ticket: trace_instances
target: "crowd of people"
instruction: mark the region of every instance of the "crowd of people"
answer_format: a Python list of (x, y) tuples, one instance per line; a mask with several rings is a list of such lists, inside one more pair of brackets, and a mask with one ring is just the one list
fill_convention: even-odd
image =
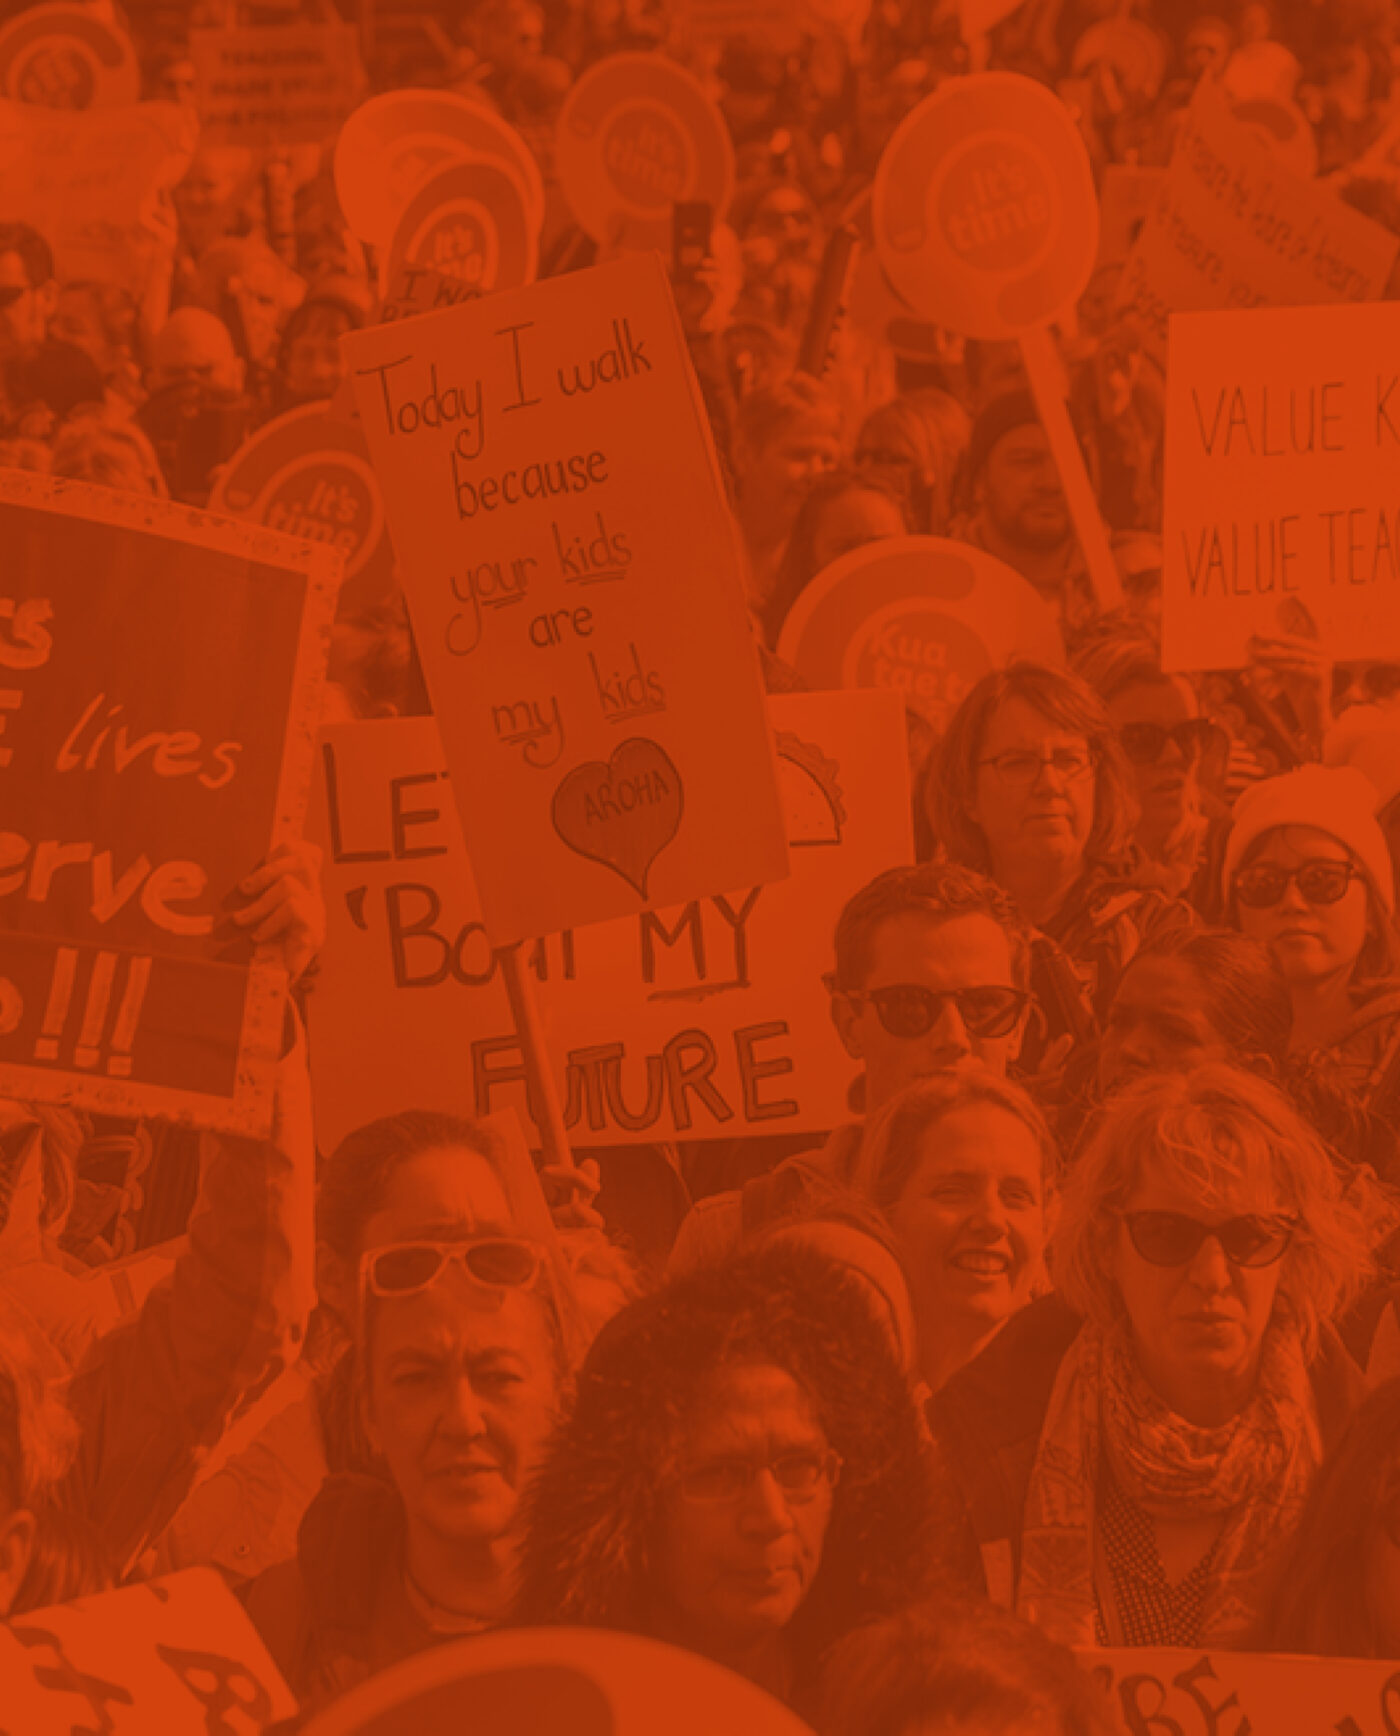
[[(500, 113), (536, 153), (547, 193), (539, 275), (581, 270), (611, 251), (575, 223), (553, 172), (554, 122), (575, 78), (610, 53), (669, 53), (705, 80), (731, 132), (739, 184), (697, 268), (671, 260), (674, 289), (740, 535), (753, 631), (770, 691), (803, 686), (777, 652), (783, 622), (814, 576), (856, 547), (913, 533), (963, 540), (1014, 568), (1055, 612), (1068, 664), (1013, 663), (977, 681), (938, 730), (909, 714), (918, 864), (889, 866), (846, 903), (824, 981), (810, 983), (860, 1073), (850, 1121), (815, 1139), (753, 1137), (666, 1149), (667, 1205), (613, 1214), (638, 1147), (558, 1185), (496, 1126), (403, 1106), (326, 1151), (315, 1136), (301, 1011), (326, 929), (314, 850), (299, 846), (252, 867), (236, 922), (282, 953), (291, 980), (273, 1137), (264, 1143), (0, 1102), (0, 1618), (187, 1565), (215, 1565), (236, 1591), (306, 1713), (434, 1643), (507, 1625), (583, 1624), (660, 1638), (724, 1664), (789, 1703), (822, 1736), (1102, 1731), (1106, 1714), (1072, 1648), (1158, 1645), (1400, 1658), (1400, 664), (1336, 664), (1305, 618), (1253, 642), (1247, 669), (1190, 676), (1161, 667), (1163, 370), (1104, 263), (1061, 334), (1072, 414), (1121, 578), (1123, 606), (1101, 608), (1017, 346), (964, 340), (909, 313), (833, 319), (818, 290), (832, 238), (860, 241), (879, 155), (903, 116), (945, 80), (977, 66), (1027, 73), (1061, 94), (1095, 165), (1164, 166), (1196, 82), (1268, 63), (1310, 125), (1336, 195), (1400, 234), (1400, 188), (1382, 172), (1350, 173), (1400, 113), (1400, 37), (1383, 0), (1027, 0), (969, 46), (953, 5), (877, 0), (854, 30), (806, 28), (790, 53), (746, 37), (706, 48), (665, 0), (479, 0), (444, 7), (433, 31), (382, 31), (371, 85), (452, 89)], [(145, 294), (58, 276), (48, 239), (0, 210), (0, 463), (203, 506), (244, 440), (284, 410), (332, 399), (344, 380), (338, 339), (376, 317), (376, 261), (337, 208), (331, 139), (311, 151), (201, 149), (151, 226), (158, 245)], [(401, 595), (391, 590), (337, 619), (328, 718), (422, 715), (430, 706)], [(173, 1270), (142, 1298), (78, 1281), (112, 1257), (109, 1176), (164, 1147)], [(148, 97), (198, 102), (185, 39), (131, 2)], [(1157, 33), (1160, 76), (1084, 52), (1116, 18)]]

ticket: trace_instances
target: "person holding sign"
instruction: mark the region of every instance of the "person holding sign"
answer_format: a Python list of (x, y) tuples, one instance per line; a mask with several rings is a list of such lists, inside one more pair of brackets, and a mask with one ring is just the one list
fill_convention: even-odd
[(1240, 1647), (1257, 1640), (1325, 1445), (1338, 1434), (1359, 1396), (1360, 1377), (1328, 1323), (1356, 1288), (1367, 1259), (1362, 1228), (1345, 1203), (1327, 1149), (1276, 1090), (1257, 1077), (1219, 1065), (1144, 1079), (1109, 1102), (1067, 1181), (1050, 1255), (1059, 1293), (1031, 1305), (931, 1401), (927, 1411), (941, 1459), (940, 1484), (965, 1516), (949, 1561), (1064, 1644)]

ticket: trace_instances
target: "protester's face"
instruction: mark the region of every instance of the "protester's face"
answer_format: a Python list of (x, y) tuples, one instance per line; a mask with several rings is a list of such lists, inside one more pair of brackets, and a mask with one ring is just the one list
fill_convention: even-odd
[[(1054, 724), (1023, 699), (1012, 696), (993, 713), (984, 736), (969, 815), (985, 837), (994, 867), (1000, 862), (1033, 855), (1071, 866), (1081, 858), (1094, 824), (1096, 784), (1092, 766), (1082, 774), (1067, 774), (1052, 764), (1052, 755), (1089, 755), (1087, 738)], [(1006, 775), (1001, 767), (987, 762), (1012, 754), (1038, 756), (1043, 762), (1032, 782)]]
[(15, 252), (0, 253), (0, 356), (32, 349), (44, 342), (52, 307), (52, 286), (31, 286), (22, 258)]
[(783, 1492), (767, 1467), (788, 1454), (824, 1454), (830, 1447), (806, 1394), (788, 1373), (770, 1365), (720, 1369), (702, 1384), (678, 1445), (682, 1471), (697, 1472), (716, 1463), (740, 1461), (759, 1469), (743, 1494), (730, 1501), (689, 1500), (677, 1483), (663, 1494), (658, 1538), (661, 1591), (683, 1636), (702, 1647), (739, 1648), (756, 1644), (784, 1629), (808, 1593), (819, 1567), (832, 1504), (832, 1490), (826, 1482), (801, 1497)]
[[(1175, 741), (1168, 739), (1160, 759), (1146, 765), (1133, 760), (1137, 795), (1141, 811), (1141, 830), (1147, 839), (1168, 835), (1199, 802), (1199, 755), (1188, 758)], [(1124, 689), (1106, 705), (1115, 727), (1138, 723), (1153, 723), (1168, 729), (1197, 716), (1199, 709), (1187, 682), (1165, 679), (1159, 681), (1136, 683)]]
[[(1262, 1342), (1272, 1315), (1279, 1282), (1288, 1254), (1271, 1266), (1250, 1269), (1230, 1263), (1216, 1238), (1207, 1237), (1188, 1264), (1168, 1268), (1149, 1263), (1135, 1250), (1124, 1221), (1116, 1223), (1112, 1245), (1113, 1274), (1129, 1320), (1134, 1347), (1144, 1375), (1166, 1403), (1182, 1415), (1207, 1414), (1219, 1394), (1233, 1392), (1240, 1403), (1252, 1388)], [(1246, 1214), (1288, 1214), (1291, 1209), (1270, 1184), (1250, 1188), (1242, 1182), (1224, 1191), (1224, 1196), (1204, 1206), (1189, 1181), (1162, 1165), (1145, 1168), (1124, 1206), (1123, 1215), (1141, 1211), (1173, 1212), (1217, 1225)]]
[(195, 159), (182, 181), (175, 187), (172, 194), (183, 237), (196, 257), (215, 240), (231, 231), (234, 212), (234, 200), (238, 181), (237, 170), (230, 164), (200, 153)]
[[(941, 919), (911, 911), (882, 922), (873, 934), (869, 973), (860, 987), (866, 991), (896, 985), (918, 985), (937, 992), (976, 987), (1015, 987), (1008, 935), (993, 919), (978, 912)], [(970, 1034), (953, 1000), (943, 1001), (934, 1024), (922, 1037), (903, 1038), (884, 1030), (874, 1004), (866, 1000), (850, 1001), (838, 993), (833, 1001), (833, 1015), (847, 1052), (865, 1063), (867, 1113), (872, 1113), (906, 1086), (918, 1080), (982, 1065), (1002, 1074), (1020, 1047), (1021, 1027), (1002, 1037), (977, 1037)]]
[(1028, 425), (1012, 430), (995, 444), (985, 463), (982, 486), (987, 511), (994, 525), (1012, 545), (1034, 551), (1047, 551), (1058, 547), (1069, 537), (1071, 528), (1067, 505), (1047, 438), (1038, 426)]
[(110, 372), (120, 352), (109, 341), (100, 312), (91, 295), (82, 290), (61, 290), (49, 331), (50, 337), (81, 350), (106, 374)]
[(1233, 1059), (1228, 1046), (1210, 1019), (1201, 982), (1192, 967), (1180, 959), (1143, 957), (1131, 964), (1123, 974), (1107, 1017), (1099, 1048), (1098, 1085), (1104, 1095), (1117, 1090), (1143, 1075), (1185, 1071), (1198, 1066)]
[(1217, 75), (1223, 71), (1230, 54), (1230, 39), (1228, 31), (1218, 26), (1204, 24), (1190, 31), (1186, 38), (1183, 57), (1188, 74), (1195, 80), (1207, 72)]
[(288, 346), (285, 359), (284, 382), (288, 397), (299, 404), (333, 397), (345, 374), (338, 339), (352, 328), (349, 316), (334, 307), (324, 307), (309, 315), (301, 330)]
[(817, 573), (848, 552), (876, 541), (906, 535), (906, 526), (898, 504), (888, 496), (877, 491), (851, 489), (835, 497), (822, 511), (813, 536), (813, 570)]
[[(1278, 905), (1254, 910), (1236, 902), (1239, 929), (1266, 944), (1289, 984), (1304, 986), (1351, 972), (1367, 939), (1369, 902), (1366, 884), (1359, 876), (1354, 876), (1340, 902), (1312, 905), (1305, 900), (1295, 880), (1290, 882)], [(1248, 864), (1296, 868), (1309, 861), (1350, 862), (1348, 850), (1329, 834), (1311, 827), (1287, 827), (1267, 835)]]
[(442, 1538), (469, 1544), (500, 1537), (512, 1527), (521, 1490), (540, 1459), (558, 1408), (556, 1361), (543, 1306), (531, 1291), (488, 1291), (453, 1265), (428, 1289), (407, 1298), (375, 1299), (365, 1426), (372, 1445), (384, 1458), (410, 1519)]
[(835, 1221), (814, 1220), (785, 1226), (770, 1236), (770, 1243), (797, 1244), (811, 1248), (842, 1267), (868, 1295), (873, 1315), (888, 1332), (893, 1350), (903, 1366), (912, 1368), (916, 1352), (916, 1331), (909, 1289), (898, 1261), (879, 1240), (852, 1224)]
[(804, 418), (789, 421), (770, 442), (754, 451), (742, 468), (741, 487), (745, 500), (774, 521), (774, 528), (789, 528), (813, 481), (836, 466), (841, 452), (835, 427), (824, 419)]
[(1029, 1300), (1032, 1285), (1041, 1269), (1046, 1236), (1042, 1147), (1021, 1118), (994, 1104), (975, 1102), (949, 1112), (924, 1131), (914, 1171), (890, 1217), (904, 1244), (924, 1319), (966, 1322), (974, 1333), (998, 1324)]
[(183, 322), (175, 329), (163, 332), (157, 342), (157, 355), (151, 370), (149, 385), (153, 392), (181, 389), (192, 394), (204, 389), (222, 393), (236, 393), (242, 386), (242, 367), (226, 329), (211, 318), (208, 322)]

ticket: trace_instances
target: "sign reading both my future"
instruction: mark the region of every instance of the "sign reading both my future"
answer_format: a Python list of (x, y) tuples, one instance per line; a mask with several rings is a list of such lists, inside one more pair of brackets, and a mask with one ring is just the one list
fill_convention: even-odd
[(363, 429), (384, 493), (408, 601), (492, 942), (499, 945), (785, 876), (787, 855), (754, 641), (742, 593), (737, 550), (698, 393), (662, 264), (649, 254), (344, 339)]

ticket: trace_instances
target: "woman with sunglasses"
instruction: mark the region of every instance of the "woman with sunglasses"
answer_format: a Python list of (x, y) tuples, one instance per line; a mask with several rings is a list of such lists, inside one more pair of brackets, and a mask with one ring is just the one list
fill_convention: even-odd
[(1065, 1186), (1050, 1254), (1056, 1294), (1033, 1303), (929, 1404), (929, 1419), (942, 1463), (941, 1483), (963, 1516), (950, 1562), (1065, 1644), (1242, 1646), (1256, 1639), (1327, 1442), (1338, 1434), (1360, 1394), (1361, 1378), (1328, 1323), (1362, 1282), (1368, 1265), (1364, 1228), (1345, 1202), (1326, 1148), (1280, 1094), (1257, 1076), (1218, 1065), (1147, 1077), (1107, 1102)]
[(1023, 662), (985, 676), (953, 713), (927, 789), (934, 834), (949, 858), (987, 874), (1006, 891), (1037, 935), (1031, 985), (1042, 1015), (1041, 1029), (1022, 1050), (1023, 1069), (1048, 1069), (1050, 1056), (1093, 1037), (1128, 959), (1160, 932), (1194, 923), (1189, 906), (1134, 883), (1131, 848), (1137, 816), (1132, 777), (1112, 723), (1094, 692), (1076, 676), (1037, 664)]
[(895, 1611), (924, 1588), (930, 1551), (927, 1473), (917, 1422), (903, 1372), (856, 1279), (810, 1247), (771, 1245), (679, 1280), (624, 1310), (600, 1332), (579, 1374), (574, 1400), (530, 1496), (519, 1619), (526, 1624), (578, 1624), (648, 1635), (702, 1653), (800, 1707), (824, 1648), (862, 1620)]
[(937, 1392), (956, 1371), (972, 1361), (1045, 1282), (1043, 1258), (1047, 1232), (1047, 1201), (1058, 1165), (1058, 1154), (1045, 1119), (1025, 1091), (984, 1069), (916, 1082), (888, 1104), (872, 1122), (853, 1183), (887, 1216), (895, 1232), (912, 1290), (922, 1377), (930, 1391)]
[(1348, 1100), (1354, 1111), (1354, 1127), (1327, 1129), (1354, 1161), (1368, 1162), (1387, 1180), (1396, 1174), (1392, 1127), (1400, 1104), (1400, 944), (1394, 924), (1394, 874), (1387, 841), (1375, 818), (1375, 787), (1353, 768), (1308, 766), (1255, 785), (1239, 799), (1225, 857), (1224, 884), (1228, 915), (1241, 930), (1267, 946), (1289, 986), (1292, 1003), (1290, 1063), (1293, 1070)]

